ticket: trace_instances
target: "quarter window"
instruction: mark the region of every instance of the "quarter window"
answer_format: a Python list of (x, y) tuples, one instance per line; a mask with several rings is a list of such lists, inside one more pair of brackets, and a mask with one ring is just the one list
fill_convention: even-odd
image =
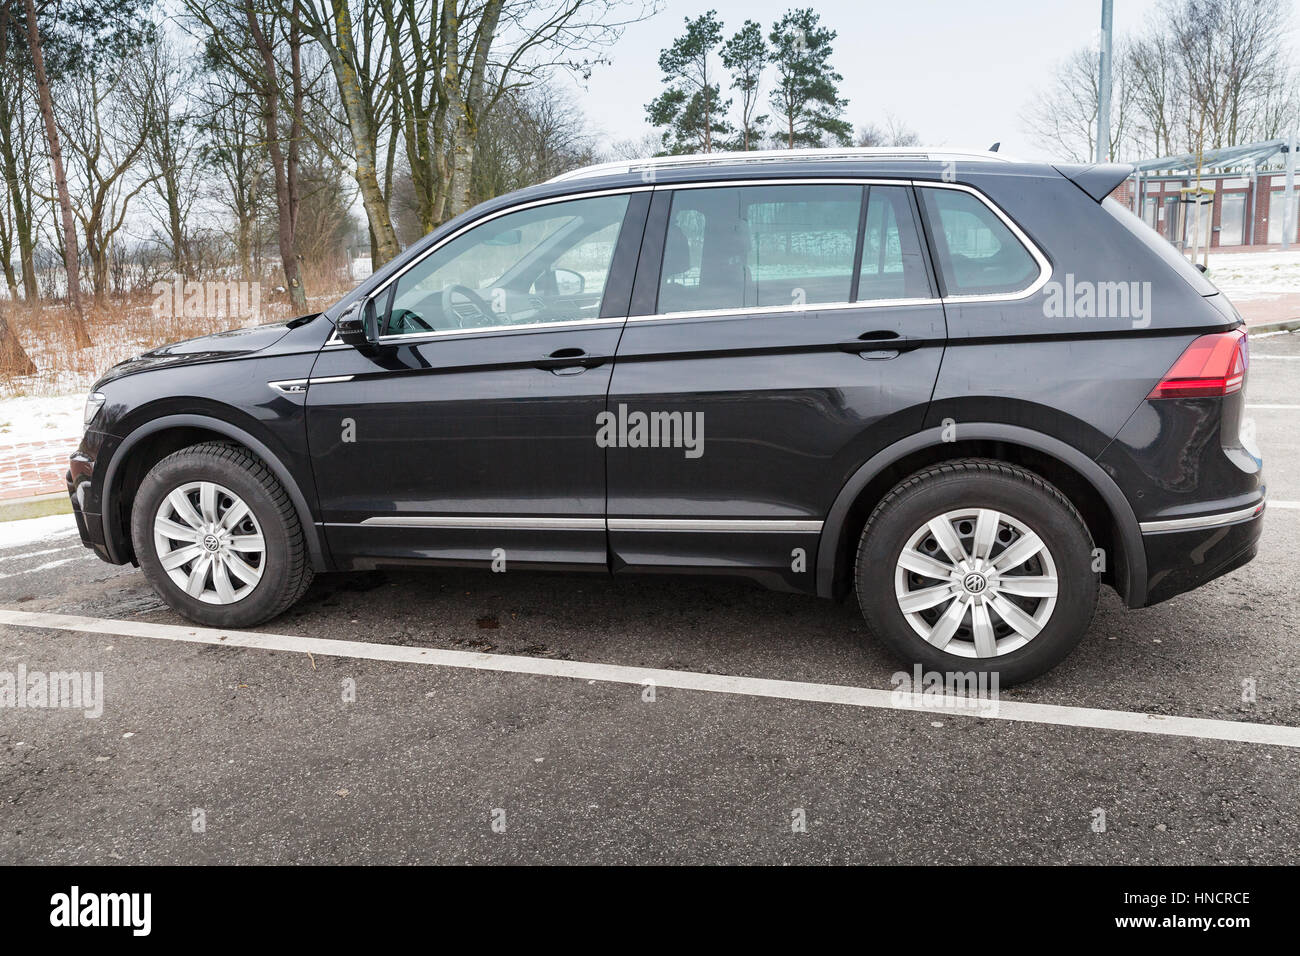
[(924, 197), (931, 237), (947, 295), (980, 295), (1018, 292), (1028, 287), (1040, 274), (1040, 266), (997, 214), (976, 196), (961, 190), (941, 188), (924, 188), (919, 191)]
[(399, 277), (378, 304), (384, 315), (381, 334), (394, 335), (598, 319), (604, 291), (629, 196), (596, 197), (546, 204), (499, 216), (446, 243)]

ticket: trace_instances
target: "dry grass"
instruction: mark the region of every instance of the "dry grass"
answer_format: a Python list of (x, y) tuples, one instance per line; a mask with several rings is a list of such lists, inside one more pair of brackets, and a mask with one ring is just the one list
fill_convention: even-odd
[[(6, 309), (10, 325), (38, 370), (30, 376), (0, 375), (0, 397), (58, 395), (87, 390), (102, 373), (116, 363), (159, 346), (256, 322), (228, 317), (159, 316), (153, 308), (154, 295), (146, 294), (112, 301), (106, 308), (87, 310), (86, 323), (92, 343), (88, 349), (77, 349), (68, 310), (62, 303), (44, 304), (34, 311), (20, 305)], [(285, 296), (272, 292), (264, 285), (260, 323), (280, 321), (296, 314)], [(308, 298), (308, 312), (323, 309), (345, 294), (346, 287)]]

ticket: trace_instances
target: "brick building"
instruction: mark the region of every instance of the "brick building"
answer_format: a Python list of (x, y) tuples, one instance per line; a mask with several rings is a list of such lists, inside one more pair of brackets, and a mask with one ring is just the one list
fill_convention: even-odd
[[(1202, 211), (1200, 249), (1280, 244), (1284, 225), (1285, 170), (1279, 168), (1287, 156), (1284, 140), (1271, 141), (1204, 153), (1200, 178)], [(1191, 248), (1194, 225), (1195, 157), (1186, 155), (1134, 162), (1138, 171), (1111, 194), (1180, 248)], [(1290, 222), (1292, 243), (1300, 242), (1300, 217), (1294, 194)]]

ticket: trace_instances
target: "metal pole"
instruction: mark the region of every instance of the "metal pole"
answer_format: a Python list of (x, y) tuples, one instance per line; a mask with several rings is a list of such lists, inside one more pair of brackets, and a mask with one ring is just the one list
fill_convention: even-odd
[(1100, 49), (1096, 162), (1106, 162), (1110, 160), (1110, 115), (1112, 76), (1112, 60), (1111, 56), (1112, 36), (1112, 16), (1113, 0), (1102, 0), (1102, 13), (1100, 43)]
[(1297, 141), (1296, 130), (1292, 128), (1286, 160), (1286, 171), (1283, 210), (1283, 232), (1281, 244), (1281, 248), (1285, 250), (1290, 248), (1292, 237), (1296, 230), (1296, 223), (1293, 214), (1293, 207), (1295, 179), (1295, 156)]

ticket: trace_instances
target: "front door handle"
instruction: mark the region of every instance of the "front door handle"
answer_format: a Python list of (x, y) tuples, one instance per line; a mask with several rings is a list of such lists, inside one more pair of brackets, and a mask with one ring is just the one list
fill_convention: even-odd
[(875, 330), (864, 333), (855, 340), (838, 344), (837, 349), (850, 353), (858, 353), (877, 352), (882, 354), (878, 357), (886, 357), (884, 353), (891, 352), (896, 354), (917, 349), (924, 345), (926, 340), (901, 336), (894, 330)]
[(580, 348), (574, 347), (567, 347), (556, 350), (534, 363), (537, 368), (551, 371), (556, 374), (577, 374), (589, 368), (596, 367), (608, 361), (608, 356), (593, 355)]

